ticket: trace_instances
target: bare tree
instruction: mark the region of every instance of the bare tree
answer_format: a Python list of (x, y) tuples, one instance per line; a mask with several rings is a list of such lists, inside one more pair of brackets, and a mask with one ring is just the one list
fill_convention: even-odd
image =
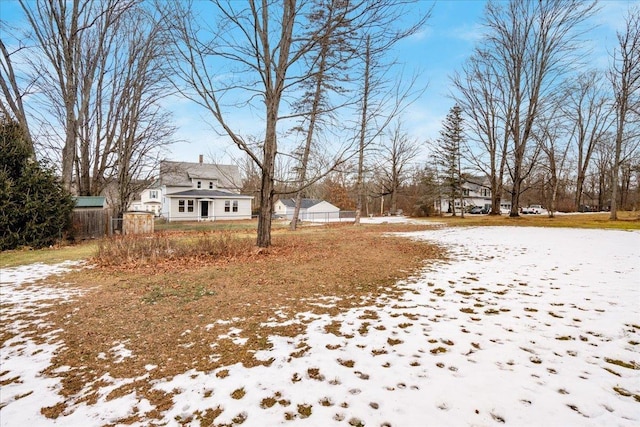
[[(79, 183), (82, 188), (81, 194), (86, 193), (88, 170), (86, 163), (88, 155), (86, 144), (80, 148), (78, 142), (82, 135), (81, 127), (91, 119), (87, 116), (92, 86), (95, 80), (99, 76), (98, 67), (108, 45), (108, 40), (111, 28), (117, 21), (118, 17), (131, 5), (132, 1), (109, 0), (102, 2), (87, 0), (38, 0), (34, 2), (19, 0), (24, 11), (34, 39), (43, 58), (42, 62), (33, 64), (39, 79), (39, 85), (42, 92), (47, 94), (54, 109), (52, 112), (61, 120), (65, 133), (61, 161), (62, 180), (66, 189), (71, 190), (73, 180), (74, 164), (80, 169)], [(80, 163), (76, 164), (79, 148), (80, 152)]]
[(636, 129), (631, 129), (629, 125), (635, 115), (636, 119), (640, 114), (640, 8), (630, 9), (626, 21), (626, 25), (624, 31), (618, 33), (618, 39), (619, 45), (614, 54), (613, 61), (609, 74), (614, 94), (615, 118), (616, 122), (615, 139), (615, 152), (613, 161), (610, 220), (616, 220), (618, 207), (617, 203), (619, 176), (622, 158), (623, 146), (632, 134), (635, 141), (639, 136)]
[(602, 82), (599, 78), (599, 74), (594, 70), (578, 75), (574, 83), (569, 85), (560, 101), (563, 118), (570, 130), (570, 137), (576, 150), (577, 159), (576, 170), (575, 208), (579, 209), (582, 203), (582, 196), (585, 179), (595, 148), (605, 137), (612, 124), (611, 119), (611, 109)]
[(592, 166), (592, 174), (593, 178), (591, 186), (591, 199), (597, 199), (598, 209), (602, 211), (611, 207), (608, 203), (608, 198), (611, 194), (611, 173), (615, 149), (615, 137), (612, 133), (608, 133), (601, 143), (597, 145), (594, 151), (594, 163)]
[(398, 193), (401, 187), (408, 178), (410, 170), (411, 163), (417, 156), (419, 152), (417, 141), (410, 138), (408, 134), (403, 131), (400, 121), (396, 121), (395, 125), (388, 131), (380, 151), (381, 159), (378, 169), (381, 173), (382, 177), (382, 192), (381, 196), (390, 195), (390, 204), (389, 211), (391, 215), (395, 215), (397, 210), (397, 203)]
[(454, 74), (451, 80), (457, 93), (454, 97), (467, 118), (467, 148), (465, 152), (470, 154), (468, 161), (484, 173), (489, 178), (491, 194), (491, 215), (499, 215), (507, 158), (509, 135), (505, 130), (505, 126), (512, 114), (509, 104), (506, 100), (508, 90), (504, 86), (504, 80), (500, 76), (500, 72), (494, 68), (500, 66), (492, 61), (487, 53), (477, 49), (464, 66), (462, 72)]
[(568, 60), (575, 59), (581, 24), (595, 12), (595, 2), (585, 2), (577, 0), (558, 1), (544, 0), (533, 2), (525, 0), (516, 0), (506, 3), (489, 0), (486, 7), (484, 21), (487, 33), (482, 42), (483, 54), (496, 66), (491, 69), (504, 81), (504, 95), (495, 98), (500, 102), (504, 131), (509, 139), (509, 158), (507, 165), (512, 182), (510, 216), (518, 216), (519, 197), (523, 190), (523, 183), (535, 162), (536, 148), (530, 145), (535, 142), (533, 131), (547, 96), (552, 93), (562, 73), (567, 70)]
[(297, 181), (298, 190), (295, 195), (295, 206), (290, 228), (296, 230), (304, 187), (318, 180), (317, 176), (310, 179), (308, 175), (312, 144), (317, 132), (322, 125), (326, 115), (332, 118), (332, 112), (339, 106), (332, 106), (328, 94), (338, 95), (344, 91), (340, 85), (344, 79), (347, 64), (355, 51), (349, 42), (352, 29), (346, 19), (349, 11), (349, 3), (342, 0), (316, 0), (316, 4), (312, 10), (308, 18), (311, 24), (310, 37), (319, 39), (316, 48), (311, 51), (307, 58), (311, 72), (310, 78), (301, 83), (305, 90), (302, 98), (296, 107), (297, 111), (302, 114), (302, 122), (298, 129), (304, 137), (304, 141), (300, 150)]
[(369, 106), (372, 89), (371, 81), (372, 77), (371, 65), (372, 61), (371, 44), (371, 37), (368, 35), (365, 42), (365, 51), (363, 59), (363, 80), (361, 110), (358, 137), (358, 160), (356, 186), (356, 201), (355, 224), (359, 224), (361, 216), (364, 193), (364, 174), (365, 150), (371, 141), (368, 137), (367, 133), (369, 116)]
[(405, 28), (398, 29), (397, 23), (405, 13), (405, 8), (390, 7), (382, 2), (378, 2), (380, 7), (375, 11), (371, 26), (365, 26), (361, 29), (363, 44), (361, 48), (361, 86), (358, 104), (358, 121), (356, 125), (357, 155), (358, 161), (356, 183), (356, 202), (355, 225), (359, 224), (366, 191), (365, 179), (365, 154), (368, 148), (385, 130), (392, 120), (400, 115), (404, 109), (425, 91), (427, 87), (415, 88), (416, 76), (403, 83), (402, 78), (397, 79), (394, 84), (389, 81), (388, 72), (396, 65), (394, 61), (384, 61), (385, 54), (398, 42), (414, 34), (424, 26), (431, 15), (432, 7), (418, 15), (415, 23)]
[(540, 147), (546, 161), (541, 162), (541, 168), (546, 176), (545, 180), (550, 188), (550, 193), (546, 202), (549, 217), (554, 217), (555, 215), (558, 193), (560, 182), (560, 176), (567, 170), (568, 156), (570, 147), (569, 138), (569, 133), (566, 129), (566, 123), (563, 123), (561, 115), (556, 112), (565, 98), (562, 96), (552, 102), (553, 107), (548, 110), (545, 115), (541, 117), (534, 133), (537, 143)]
[[(281, 106), (284, 95), (302, 80), (308, 79), (308, 72), (302, 71), (298, 75), (294, 70), (315, 45), (314, 40), (303, 40), (295, 36), (302, 33), (300, 27), (303, 11), (295, 0), (285, 0), (280, 4), (264, 1), (251, 0), (239, 3), (212, 1), (213, 10), (208, 10), (209, 22), (214, 21), (212, 26), (200, 27), (188, 7), (182, 8), (176, 4), (175, 32), (176, 54), (181, 57), (180, 67), (176, 71), (188, 88), (183, 94), (208, 110), (226, 135), (257, 164), (261, 172), (260, 209), (258, 216), (258, 228), (257, 243), (258, 247), (268, 247), (271, 243), (271, 216), (275, 190), (274, 177), (278, 147), (278, 123), (282, 115)], [(233, 125), (228, 112), (229, 107), (250, 107), (259, 112), (264, 124), (264, 132), (261, 142), (254, 144)], [(216, 59), (227, 73), (226, 81), (219, 78), (221, 69), (212, 70), (209, 63)], [(252, 102), (258, 98), (262, 105)]]
[[(174, 127), (171, 123), (171, 115), (161, 107), (161, 102), (171, 91), (166, 74), (165, 63), (167, 57), (165, 47), (159, 40), (163, 36), (164, 24), (161, 17), (154, 16), (152, 11), (141, 8), (131, 9), (131, 19), (123, 20), (119, 27), (119, 42), (115, 48), (113, 65), (116, 72), (112, 74), (111, 89), (108, 93), (111, 107), (107, 115), (108, 128), (114, 130), (112, 143), (109, 133), (105, 138), (108, 145), (113, 145), (115, 151), (114, 162), (114, 170), (110, 178), (117, 185), (116, 211), (119, 216), (128, 209), (133, 197), (146, 187), (157, 168), (164, 148), (173, 142)], [(94, 169), (96, 176), (100, 168), (96, 162)], [(104, 154), (96, 151), (96, 155)]]

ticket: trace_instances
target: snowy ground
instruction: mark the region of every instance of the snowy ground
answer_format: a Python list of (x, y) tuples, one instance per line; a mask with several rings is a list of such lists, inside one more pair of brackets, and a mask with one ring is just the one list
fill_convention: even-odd
[[(197, 415), (219, 413), (215, 423), (240, 423), (244, 426), (298, 425), (303, 426), (487, 426), (504, 424), (514, 426), (640, 426), (640, 233), (608, 230), (484, 227), (480, 228), (445, 228), (406, 235), (411, 238), (432, 240), (450, 246), (454, 260), (430, 265), (413, 279), (400, 284), (406, 291), (402, 299), (391, 301), (385, 296), (372, 307), (358, 308), (333, 317), (299, 313), (298, 321), (312, 317), (305, 334), (294, 338), (272, 336), (273, 349), (256, 355), (274, 363), (249, 369), (236, 364), (214, 372), (190, 372), (155, 383), (156, 389), (176, 392), (173, 407), (165, 412), (163, 425), (201, 425)], [(41, 416), (39, 408), (60, 402), (56, 380), (40, 375), (58, 346), (54, 332), (43, 340), (22, 333), (24, 320), (10, 324), (15, 337), (2, 343), (0, 378), (0, 426), (99, 426), (135, 412), (142, 413), (152, 410), (148, 402), (134, 395), (108, 400), (107, 394), (129, 378), (106, 378), (102, 397), (96, 405), (75, 407), (71, 413), (52, 421)], [(27, 266), (2, 270), (2, 315), (5, 319), (31, 310), (33, 323), (54, 303), (77, 296), (73, 289), (55, 291), (30, 284), (30, 279), (66, 267)]]

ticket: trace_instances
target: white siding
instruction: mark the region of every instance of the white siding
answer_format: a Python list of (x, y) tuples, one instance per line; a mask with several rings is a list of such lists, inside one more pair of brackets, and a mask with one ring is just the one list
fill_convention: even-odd
[(310, 221), (327, 221), (333, 219), (339, 219), (340, 212), (339, 208), (325, 201), (323, 201), (309, 208), (308, 208), (305, 214), (306, 219)]
[(161, 199), (161, 190), (159, 189), (146, 189), (142, 191), (141, 196), (141, 200), (142, 204), (151, 203), (160, 203)]
[[(196, 199), (192, 198), (179, 198), (167, 198), (170, 211), (167, 219), (170, 221), (197, 221), (199, 218), (199, 204)], [(180, 202), (182, 199), (184, 202), (184, 212), (179, 211)], [(189, 199), (193, 204), (193, 212), (189, 212)]]
[(275, 212), (273, 212), (277, 215), (281, 215), (291, 219), (293, 214), (293, 209), (290, 209), (279, 200), (275, 203)]
[[(231, 199), (216, 199), (214, 203), (214, 214), (216, 220), (228, 220), (251, 219), (251, 199)], [(230, 201), (230, 212), (225, 212), (225, 201)], [(238, 205), (238, 212), (233, 212), (233, 204), (234, 200)]]
[[(201, 199), (190, 197), (172, 197), (165, 199), (170, 202), (165, 205), (171, 210), (166, 214), (162, 214), (170, 221), (175, 221), (226, 220), (232, 220), (251, 219), (251, 199), (245, 198), (239, 199), (231, 198), (227, 199), (217, 198), (213, 200), (209, 199)], [(203, 218), (201, 215), (201, 208), (203, 203), (208, 203), (208, 216)], [(184, 200), (184, 212), (179, 212), (180, 200)], [(189, 212), (189, 200), (193, 201), (193, 212)], [(229, 212), (225, 212), (225, 201), (229, 200)], [(237, 213), (233, 211), (234, 202), (236, 202), (238, 208)]]

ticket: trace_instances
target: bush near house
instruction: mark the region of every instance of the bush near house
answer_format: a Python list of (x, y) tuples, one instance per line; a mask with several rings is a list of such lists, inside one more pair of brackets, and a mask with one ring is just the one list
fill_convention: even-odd
[(3, 233), (0, 237), (0, 250), (13, 249), (24, 246), (39, 248), (51, 245), (61, 238), (70, 225), (70, 214), (74, 205), (71, 195), (64, 189), (52, 169), (31, 158), (20, 128), (16, 123), (4, 121), (0, 123), (0, 229)]

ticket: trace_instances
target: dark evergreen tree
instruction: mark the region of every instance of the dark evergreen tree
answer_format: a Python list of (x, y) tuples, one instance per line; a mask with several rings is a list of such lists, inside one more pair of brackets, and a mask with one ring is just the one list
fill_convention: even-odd
[(437, 163), (442, 167), (442, 176), (444, 191), (449, 199), (449, 204), (452, 214), (456, 216), (455, 203), (456, 200), (460, 200), (461, 215), (464, 216), (464, 207), (462, 191), (461, 156), (461, 145), (463, 141), (463, 124), (462, 111), (461, 107), (456, 104), (451, 108), (444, 121), (440, 133), (441, 137), (437, 140), (436, 153)]
[(39, 248), (54, 244), (70, 226), (70, 215), (74, 205), (71, 195), (63, 189), (61, 182), (51, 169), (33, 159), (23, 132), (18, 124), (0, 119), (0, 181), (0, 250), (12, 249), (24, 246)]

